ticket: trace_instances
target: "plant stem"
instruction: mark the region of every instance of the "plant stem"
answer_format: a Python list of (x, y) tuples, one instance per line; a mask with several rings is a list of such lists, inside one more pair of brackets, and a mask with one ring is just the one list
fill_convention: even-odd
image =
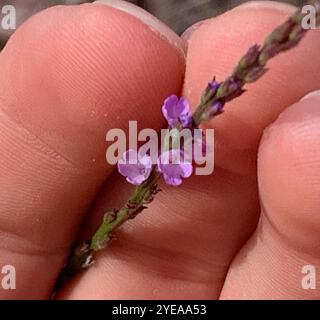
[(149, 178), (145, 183), (140, 186), (136, 187), (134, 192), (127, 202), (120, 210), (116, 210), (109, 212), (105, 215), (102, 223), (92, 238), (90, 245), (90, 249), (93, 251), (98, 251), (105, 248), (108, 242), (111, 238), (112, 232), (126, 221), (134, 218), (145, 209), (147, 208), (146, 205), (152, 202), (154, 195), (159, 191), (157, 188), (157, 184), (160, 174), (154, 168)]
[(154, 169), (146, 182), (136, 188), (133, 194), (122, 208), (118, 210), (113, 210), (106, 213), (101, 224), (93, 236), (90, 242), (86, 242), (82, 243), (76, 247), (71, 258), (58, 279), (56, 286), (55, 291), (59, 289), (68, 278), (82, 270), (88, 268), (93, 264), (95, 253), (104, 249), (112, 238), (112, 232), (128, 220), (136, 217), (140, 213), (148, 207), (145, 206), (153, 201), (153, 197), (160, 191), (158, 188), (157, 183), (160, 177), (160, 173), (155, 169)]

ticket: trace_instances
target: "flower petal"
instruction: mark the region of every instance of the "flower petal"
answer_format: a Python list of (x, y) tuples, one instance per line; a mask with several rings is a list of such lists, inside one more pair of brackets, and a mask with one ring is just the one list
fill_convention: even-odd
[(187, 99), (182, 98), (178, 101), (177, 105), (176, 110), (177, 115), (180, 116), (189, 114), (190, 110), (190, 108), (189, 103)]
[(118, 170), (121, 175), (125, 176), (128, 182), (134, 185), (139, 185), (148, 179), (152, 171), (152, 162), (151, 158), (147, 155), (144, 156), (138, 155), (137, 151), (133, 150), (129, 150), (124, 153), (123, 158), (118, 161)]
[(182, 178), (186, 178), (190, 177), (193, 171), (192, 163), (183, 162), (183, 151), (176, 149), (172, 149), (174, 150), (167, 151), (161, 154), (158, 160), (158, 171), (162, 173), (165, 181), (167, 184), (176, 186), (182, 184)]
[(122, 159), (118, 161), (125, 164), (136, 164), (138, 161), (138, 155), (137, 151), (133, 149), (129, 149), (124, 153)]
[(150, 156), (146, 155), (140, 155), (139, 153), (138, 158), (138, 160), (140, 164), (141, 164), (147, 169), (151, 168), (152, 166), (152, 160)]
[(182, 171), (182, 177), (184, 178), (188, 178), (192, 175), (193, 171), (193, 167), (192, 164), (186, 163), (182, 164), (181, 163), (180, 167)]
[(165, 174), (163, 176), (165, 181), (168, 185), (177, 186), (181, 185), (182, 184), (182, 180), (181, 178), (171, 177)]
[(192, 119), (191, 115), (187, 114), (183, 115), (182, 114), (179, 118), (181, 125), (182, 123), (183, 128), (191, 128), (192, 124)]
[(147, 180), (144, 176), (137, 176), (133, 178), (127, 177), (126, 180), (131, 184), (138, 186), (140, 185)]
[(179, 98), (175, 95), (171, 95), (165, 100), (163, 105), (162, 108), (162, 112), (164, 116), (168, 121), (171, 119), (176, 119), (175, 111), (177, 103), (179, 102)]

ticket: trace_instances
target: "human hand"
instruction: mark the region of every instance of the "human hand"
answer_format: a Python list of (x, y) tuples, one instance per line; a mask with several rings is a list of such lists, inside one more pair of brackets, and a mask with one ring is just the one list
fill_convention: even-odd
[[(44, 299), (49, 297), (79, 230), (84, 237), (92, 232), (98, 224), (104, 211), (117, 205), (125, 199), (131, 187), (105, 163), (105, 133), (113, 127), (127, 129), (129, 120), (137, 120), (141, 127), (161, 128), (163, 124), (160, 107), (164, 98), (170, 94), (183, 92), (195, 107), (202, 90), (214, 74), (219, 79), (225, 78), (248, 47), (263, 40), (267, 34), (293, 12), (293, 7), (274, 3), (252, 4), (241, 7), (189, 29), (181, 39), (148, 15), (136, 17), (100, 3), (70, 7), (54, 7), (33, 17), (17, 31), (0, 55), (1, 84), (0, 93), (0, 145), (2, 152), (0, 163), (0, 239), (0, 265), (15, 265), (17, 276), (17, 289), (12, 291), (0, 290), (0, 298)], [(228, 105), (225, 113), (208, 124), (216, 129), (215, 173), (207, 177), (193, 177), (176, 190), (166, 186), (147, 211), (123, 227), (110, 247), (99, 256), (95, 265), (71, 281), (57, 296), (62, 299), (231, 299), (319, 298), (318, 290), (303, 290), (301, 269), (306, 264), (320, 268), (319, 251), (319, 169), (320, 125), (319, 96), (299, 101), (310, 92), (320, 88), (319, 31), (311, 31), (301, 45), (271, 62), (269, 73), (257, 83), (250, 86), (248, 93)]]

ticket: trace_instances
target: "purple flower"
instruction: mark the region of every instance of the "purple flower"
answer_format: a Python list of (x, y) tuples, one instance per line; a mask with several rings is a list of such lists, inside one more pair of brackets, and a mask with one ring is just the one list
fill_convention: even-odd
[(121, 175), (125, 176), (128, 182), (134, 185), (140, 185), (149, 178), (152, 171), (152, 162), (151, 158), (147, 155), (141, 155), (135, 150), (128, 150), (123, 154), (123, 158), (118, 161), (118, 170)]
[(177, 149), (166, 151), (166, 152), (162, 153), (158, 160), (158, 171), (162, 173), (165, 181), (168, 185), (179, 186), (182, 182), (182, 178), (186, 178), (190, 177), (193, 171), (193, 168), (191, 163), (184, 162), (184, 156), (182, 151)]
[(187, 100), (183, 98), (179, 99), (176, 95), (170, 95), (164, 102), (162, 109), (163, 114), (166, 119), (167, 120), (170, 127), (173, 127), (180, 123), (184, 128), (190, 126), (192, 119), (190, 113), (190, 109), (189, 104)]
[(214, 117), (212, 116), (219, 114), (223, 112), (224, 105), (225, 104), (220, 101), (216, 101), (209, 109), (210, 117)]
[(209, 87), (212, 91), (216, 92), (220, 85), (215, 79), (208, 84), (208, 89)]
[(209, 82), (202, 96), (202, 100), (205, 104), (206, 103), (213, 99), (215, 96), (220, 86), (220, 84), (214, 79), (210, 82)]

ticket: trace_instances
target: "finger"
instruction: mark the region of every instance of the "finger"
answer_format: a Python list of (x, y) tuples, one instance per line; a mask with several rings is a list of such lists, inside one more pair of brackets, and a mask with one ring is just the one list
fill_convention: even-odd
[[(125, 226), (116, 235), (117, 240), (110, 244), (106, 252), (99, 256), (95, 265), (72, 283), (60, 296), (71, 298), (99, 298), (126, 299), (130, 298), (185, 299), (218, 298), (228, 268), (235, 254), (255, 229), (258, 218), (259, 206), (255, 164), (257, 144), (263, 129), (283, 109), (296, 99), (314, 88), (314, 83), (319, 82), (320, 76), (314, 69), (320, 64), (319, 60), (314, 58), (319, 47), (319, 43), (315, 41), (315, 35), (309, 35), (301, 47), (277, 59), (272, 63), (270, 72), (261, 82), (250, 87), (246, 96), (229, 105), (224, 115), (212, 122), (215, 129), (217, 166), (213, 175), (208, 177), (194, 177), (177, 189), (163, 186), (164, 191), (157, 196), (150, 208)], [(195, 107), (202, 91), (215, 73), (220, 80), (230, 73), (237, 61), (250, 45), (259, 42), (292, 11), (292, 7), (241, 7), (222, 16), (206, 22), (195, 31), (189, 42), (186, 79), (184, 92)], [(101, 219), (101, 213), (122, 204), (127, 195), (122, 189), (125, 183), (121, 177), (107, 183), (93, 214), (96, 218), (92, 223), (96, 228)], [(298, 83), (286, 80), (303, 73), (307, 77)], [(225, 31), (228, 27), (228, 37)], [(289, 56), (291, 63), (287, 63)]]
[(316, 270), (320, 268), (319, 252), (320, 242), (319, 230), (320, 224), (319, 214), (320, 208), (320, 178), (319, 174), (320, 152), (320, 97), (302, 101), (285, 111), (273, 125), (267, 129), (260, 147), (259, 160), (259, 179), (262, 207), (262, 216), (259, 227), (248, 243), (237, 256), (230, 268), (222, 294), (221, 299), (301, 299), (320, 298), (319, 290), (312, 290), (313, 285), (319, 285), (316, 275), (304, 274), (306, 266), (313, 266)]
[(163, 25), (160, 33), (156, 28), (156, 21), (151, 27), (138, 18), (104, 5), (85, 5), (69, 7), (56, 7), (43, 12), (32, 18), (16, 32), (0, 56), (1, 81), (0, 96), (0, 147), (2, 154), (0, 161), (0, 227), (0, 265), (10, 264), (16, 267), (18, 283), (15, 291), (0, 290), (0, 298), (44, 298), (48, 296), (67, 255), (70, 244), (76, 234), (84, 213), (112, 167), (105, 165), (105, 135), (108, 129), (116, 127), (127, 129), (128, 120), (135, 119), (147, 127), (157, 127), (161, 124), (158, 106), (167, 94), (180, 91), (184, 68), (184, 57), (177, 39), (173, 45), (172, 31), (166, 39)]
[[(209, 126), (215, 125), (217, 141), (215, 159), (216, 164), (228, 170), (240, 173), (253, 172), (253, 165), (255, 161), (257, 148), (263, 129), (274, 120), (283, 109), (294, 103), (308, 92), (317, 89), (317, 84), (320, 76), (315, 67), (319, 62), (315, 54), (319, 48), (318, 31), (310, 31), (300, 46), (270, 61), (269, 65), (270, 71), (258, 82), (247, 86), (248, 92), (239, 99), (234, 100), (226, 106), (226, 112), (221, 116), (216, 118)], [(195, 32), (189, 41), (186, 76), (184, 91), (191, 101), (191, 105), (196, 106), (199, 100), (203, 89), (214, 74), (218, 80), (223, 80), (229, 75), (245, 51), (254, 43), (262, 43), (263, 39), (295, 9), (291, 6), (270, 1), (250, 2), (229, 12), (227, 16), (234, 20), (233, 24), (228, 23), (228, 37), (225, 36), (226, 21), (222, 20), (224, 16), (203, 23)], [(308, 74), (306, 78), (300, 77), (302, 68)], [(293, 83), (287, 80), (297, 78), (301, 80)], [(236, 154), (237, 162), (233, 161)], [(261, 15), (261, 20), (256, 17)]]

